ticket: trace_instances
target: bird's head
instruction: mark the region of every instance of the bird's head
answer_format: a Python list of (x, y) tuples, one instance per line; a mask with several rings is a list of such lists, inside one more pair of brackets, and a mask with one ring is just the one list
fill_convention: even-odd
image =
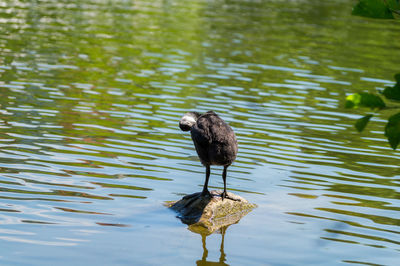
[(196, 122), (199, 116), (200, 118), (201, 114), (196, 112), (188, 112), (182, 117), (179, 123), (179, 126), (182, 131), (189, 131), (193, 126)]

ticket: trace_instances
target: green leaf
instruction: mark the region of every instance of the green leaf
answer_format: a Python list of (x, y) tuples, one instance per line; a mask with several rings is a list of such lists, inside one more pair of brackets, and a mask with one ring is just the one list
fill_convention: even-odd
[(397, 73), (397, 75), (396, 73), (394, 77), (397, 82), (398, 85), (400, 82), (400, 73)]
[(345, 108), (370, 107), (368, 108), (375, 109), (381, 109), (387, 106), (385, 104), (382, 99), (382, 98), (375, 94), (362, 92), (363, 93), (358, 93), (350, 95), (346, 97)]
[(392, 87), (386, 87), (382, 93), (387, 99), (400, 101), (400, 73), (399, 73), (395, 75), (395, 80), (398, 82)]
[(386, 87), (382, 93), (387, 99), (400, 101), (400, 85), (398, 82), (395, 86), (391, 87)]
[[(382, 0), (359, 0), (359, 1), (353, 8), (352, 15), (354, 15), (373, 18), (386, 19), (394, 19), (392, 12), (388, 6), (386, 6), (384, 1)], [(394, 1), (393, 0), (389, 2), (391, 3)], [(393, 6), (390, 4), (391, 8)]]
[(373, 115), (372, 114), (368, 114), (370, 115), (367, 115), (361, 118), (356, 121), (355, 126), (357, 130), (357, 131), (362, 132), (366, 126)]
[(396, 113), (398, 114), (393, 115), (390, 117), (389, 118), (385, 128), (385, 135), (388, 139), (389, 143), (393, 150), (395, 150), (400, 142), (400, 113)]

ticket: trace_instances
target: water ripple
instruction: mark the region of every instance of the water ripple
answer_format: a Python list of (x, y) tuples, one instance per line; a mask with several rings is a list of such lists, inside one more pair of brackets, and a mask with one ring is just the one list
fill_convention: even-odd
[[(333, 263), (392, 264), (399, 251), (399, 152), (390, 150), (382, 134), (386, 118), (377, 114), (372, 125), (359, 135), (352, 127), (361, 112), (350, 113), (341, 106), (345, 95), (359, 89), (377, 89), (394, 84), (389, 75), (398, 67), (395, 26), (351, 17), (343, 8), (343, 1), (324, 1), (305, 5), (300, 1), (290, 1), (283, 6), (279, 1), (270, 1), (266, 4), (259, 1), (185, 1), (179, 2), (147, 1), (46, 1), (34, 4), (17, 0), (0, 3), (0, 118), (0, 241), (8, 242), (4, 250), (10, 254), (22, 254), (7, 262), (0, 254), (0, 261), (10, 264), (36, 263), (38, 246), (45, 246), (47, 255), (52, 247), (79, 247), (79, 251), (54, 252), (57, 262), (65, 260), (65, 254), (76, 253), (80, 264), (85, 263), (81, 254), (96, 254), (103, 252), (119, 258), (118, 264), (152, 264), (146, 258), (165, 259), (165, 264), (174, 264), (168, 256), (177, 252), (185, 254), (182, 264), (191, 264), (198, 252), (189, 236), (182, 247), (182, 230), (172, 215), (161, 212), (161, 202), (201, 189), (206, 171), (198, 159), (189, 135), (181, 132), (178, 127), (179, 118), (187, 111), (216, 111), (235, 129), (239, 144), (238, 158), (228, 171), (228, 190), (241, 194), (260, 207), (231, 230), (228, 255), (235, 264), (325, 263), (331, 258)], [(211, 188), (222, 189), (221, 167), (212, 167)], [(141, 254), (142, 260), (128, 260), (133, 253)], [(239, 246), (249, 255), (239, 255), (235, 250)], [(310, 260), (297, 257), (299, 253), (310, 254)], [(116, 264), (104, 258), (103, 264)], [(124, 241), (128, 238), (142, 241)]]

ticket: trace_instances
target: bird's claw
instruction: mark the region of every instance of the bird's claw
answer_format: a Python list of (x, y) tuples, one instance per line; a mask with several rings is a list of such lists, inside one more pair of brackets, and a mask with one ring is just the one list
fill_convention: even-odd
[(235, 198), (231, 196), (229, 196), (229, 194), (225, 191), (221, 193), (222, 202), (224, 199), (229, 199), (233, 201), (240, 201), (240, 199)]
[(227, 196), (227, 192), (225, 191), (221, 193), (222, 202)]

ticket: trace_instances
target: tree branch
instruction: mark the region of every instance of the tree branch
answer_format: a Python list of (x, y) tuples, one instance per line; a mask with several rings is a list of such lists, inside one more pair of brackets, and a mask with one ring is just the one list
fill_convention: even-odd
[(397, 14), (400, 15), (400, 10), (396, 10), (390, 9), (392, 12)]
[(387, 1), (388, 0), (383, 0), (387, 8), (392, 12), (396, 14), (400, 15), (400, 10), (395, 10), (390, 7)]

